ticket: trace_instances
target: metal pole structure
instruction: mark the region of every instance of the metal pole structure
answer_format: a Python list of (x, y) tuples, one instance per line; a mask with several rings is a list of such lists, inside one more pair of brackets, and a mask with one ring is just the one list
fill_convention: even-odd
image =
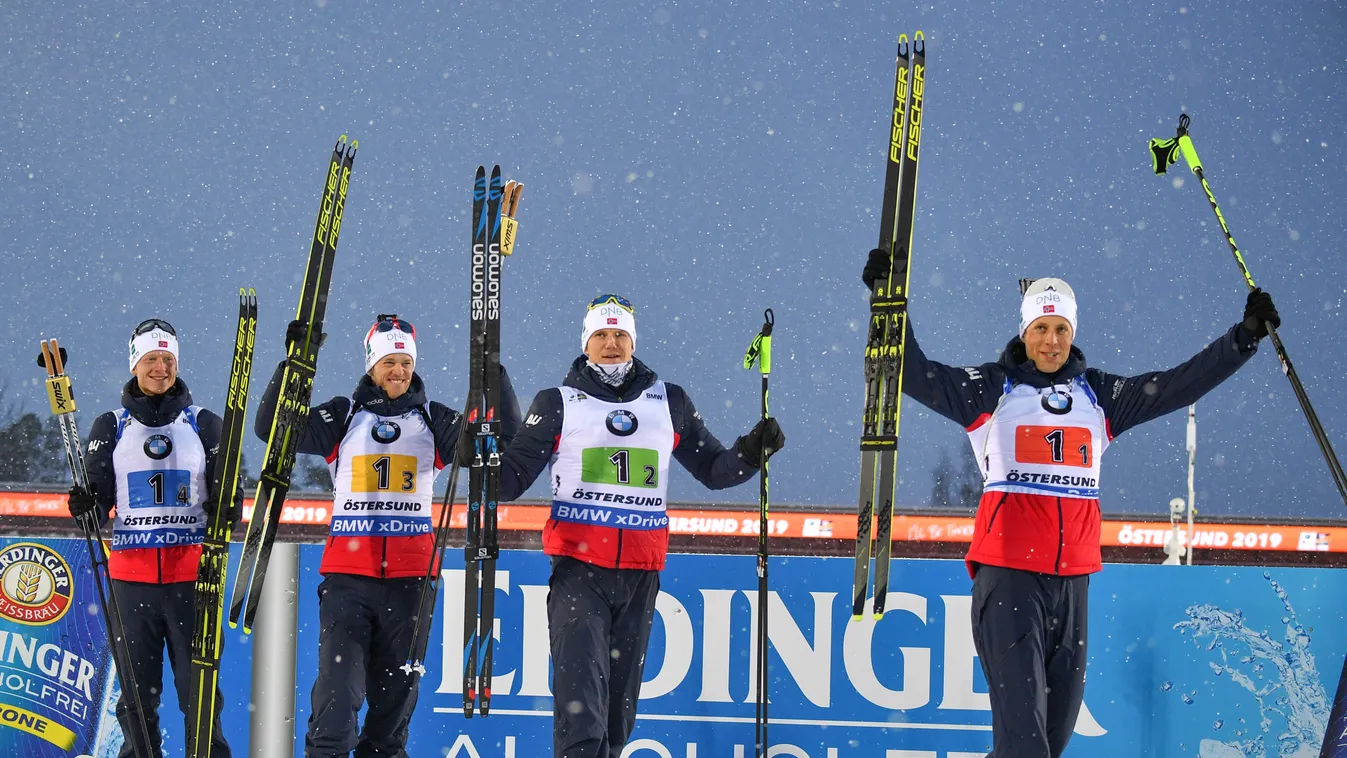
[(1187, 563), (1190, 567), (1193, 563), (1194, 539), (1195, 493), (1194, 479), (1195, 473), (1196, 438), (1195, 404), (1189, 406), (1186, 445), (1189, 456), (1188, 469), (1188, 489), (1187, 506), (1188, 528)]
[(295, 754), (296, 641), (298, 622), (298, 588), (299, 548), (298, 544), (277, 541), (273, 549), (267, 579), (263, 587), (257, 623), (252, 635), (253, 655), (249, 757), (266, 758)]

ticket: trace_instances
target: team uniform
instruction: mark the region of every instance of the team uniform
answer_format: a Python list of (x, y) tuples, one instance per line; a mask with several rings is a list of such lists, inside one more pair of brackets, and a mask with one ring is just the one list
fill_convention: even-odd
[[(305, 756), (392, 756), (404, 758), (409, 724), (417, 698), (415, 677), (401, 669), (410, 649), (421, 583), (429, 571), (435, 545), (431, 512), (436, 474), (454, 458), (461, 415), (441, 404), (427, 401), (421, 377), (413, 374), (408, 390), (393, 400), (366, 373), (351, 397), (337, 397), (312, 408), (298, 442), (297, 452), (325, 457), (334, 482), (334, 511), (319, 571), (325, 577), (319, 588), (319, 673), (312, 690), (312, 707), (305, 743)], [(270, 433), (284, 364), (278, 367), (261, 400), (255, 431), (263, 440)], [(520, 425), (519, 409), (508, 377), (502, 368), (502, 435), (508, 440)], [(368, 710), (362, 731), (356, 717), (368, 697)], [(409, 334), (397, 350), (415, 354)]]
[[(550, 464), (551, 512), (543, 530), (543, 550), (553, 564), (547, 605), (553, 675), (554, 719), (554, 755), (558, 758), (618, 758), (634, 727), (645, 654), (668, 547), (667, 481), (670, 464), (674, 459), (709, 489), (722, 489), (743, 483), (758, 473), (759, 453), (743, 454), (741, 441), (728, 450), (710, 433), (683, 388), (660, 380), (652, 370), (633, 357), (616, 376), (603, 373), (615, 367), (593, 364), (583, 355), (576, 359), (561, 386), (538, 393), (527, 413), (527, 422), (502, 456), (499, 498), (504, 503), (519, 497)], [(636, 340), (630, 305), (609, 295), (592, 303), (581, 346), (597, 328), (620, 328)]]
[[(166, 648), (179, 703), (185, 717), (195, 694), (191, 691), (191, 646), (195, 620), (195, 586), (206, 525), (217, 505), (208, 501), (208, 484), (214, 469), (222, 428), (221, 417), (194, 404), (189, 390), (180, 378), (165, 395), (145, 395), (134, 378), (123, 389), (122, 408), (96, 417), (87, 442), (86, 468), (102, 520), (116, 506), (108, 566), (113, 591), (119, 601), (131, 665), (155, 755), (160, 755), (161, 743), (158, 714), (163, 681), (163, 655)], [(223, 700), (217, 690), (213, 756), (227, 758), (231, 755), (218, 719)], [(117, 703), (116, 714), (125, 734), (137, 728), (125, 692)], [(237, 519), (242, 490), (228, 506)], [(131, 741), (123, 744), (119, 758), (133, 757)]]
[[(964, 426), (984, 477), (984, 492), (977, 509), (973, 539), (965, 559), (974, 583), (971, 609), (974, 642), (988, 683), (993, 716), (994, 756), (1060, 756), (1070, 738), (1082, 700), (1085, 674), (1089, 575), (1101, 569), (1100, 459), (1112, 440), (1133, 427), (1194, 403), (1234, 373), (1256, 353), (1258, 338), (1238, 324), (1185, 363), (1169, 370), (1125, 377), (1087, 367), (1083, 353), (1073, 345), (1064, 366), (1051, 375), (1044, 374), (1027, 355), (1021, 337), (1012, 339), (996, 362), (973, 367), (951, 367), (927, 359), (908, 326), (902, 391), (933, 411)], [(1056, 301), (1055, 312), (1068, 311), (1074, 336), (1074, 298)]]

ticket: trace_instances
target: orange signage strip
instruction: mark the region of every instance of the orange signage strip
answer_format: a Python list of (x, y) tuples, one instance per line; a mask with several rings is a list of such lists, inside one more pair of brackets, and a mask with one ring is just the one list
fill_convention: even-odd
[[(1209, 548), (1266, 551), (1312, 551), (1347, 552), (1347, 527), (1214, 524), (1196, 524), (1192, 541), (1197, 549)], [(677, 535), (756, 536), (760, 525), (756, 512), (698, 509), (669, 510), (670, 532)], [(855, 540), (857, 520), (853, 514), (800, 512), (773, 513), (768, 521), (770, 538), (814, 538)], [(973, 518), (897, 515), (893, 519), (892, 534), (895, 541), (924, 542), (971, 542), (974, 530)], [(1153, 547), (1159, 552), (1171, 537), (1171, 527), (1167, 522), (1108, 519), (1102, 523), (1101, 543), (1105, 546)], [(68, 517), (65, 493), (0, 492), (0, 516)], [(506, 504), (498, 508), (498, 527), (505, 530), (541, 531), (550, 509), (543, 505)], [(325, 525), (331, 520), (332, 500), (288, 499), (281, 514), (282, 524)], [(466, 522), (466, 510), (460, 502), (453, 515), (452, 526), (462, 529)], [(244, 503), (244, 521), (252, 517), (253, 503), (250, 497)], [(1187, 527), (1180, 527), (1180, 542), (1188, 543)], [(433, 518), (438, 521), (441, 505), (435, 503)]]

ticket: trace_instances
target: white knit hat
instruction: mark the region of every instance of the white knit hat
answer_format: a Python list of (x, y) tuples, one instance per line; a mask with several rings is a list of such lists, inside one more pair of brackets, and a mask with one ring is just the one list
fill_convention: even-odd
[(593, 333), (605, 329), (616, 329), (626, 332), (631, 339), (634, 352), (636, 341), (636, 333), (634, 317), (634, 309), (626, 299), (616, 295), (604, 295), (592, 301), (584, 319), (582, 328), (581, 351), (584, 352)]
[(134, 372), (139, 361), (148, 354), (155, 351), (166, 351), (173, 355), (175, 362), (179, 356), (179, 344), (177, 336), (166, 323), (156, 319), (152, 319), (145, 322), (138, 328), (129, 341), (129, 369)]
[(365, 357), (365, 369), (367, 373), (381, 358), (391, 354), (407, 354), (415, 364), (417, 357), (415, 338), (415, 327), (404, 319), (400, 319), (395, 316), (388, 316), (373, 324), (364, 341)]
[(1070, 324), (1073, 339), (1077, 331), (1077, 303), (1072, 289), (1066, 282), (1057, 278), (1042, 278), (1034, 281), (1025, 292), (1020, 309), (1019, 333), (1022, 337), (1034, 321), (1045, 316), (1058, 316), (1063, 318)]

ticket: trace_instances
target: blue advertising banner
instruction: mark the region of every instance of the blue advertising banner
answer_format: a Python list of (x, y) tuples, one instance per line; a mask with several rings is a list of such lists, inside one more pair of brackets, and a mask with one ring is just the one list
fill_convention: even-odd
[[(0, 538), (0, 755), (39, 758), (115, 758), (124, 740), (115, 716), (115, 704), (120, 694), (104, 621), (99, 608), (87, 546), (83, 539), (28, 540)], [(227, 629), (220, 684), (225, 697), (224, 731), (238, 755), (246, 755), (249, 722), (250, 656), (246, 636)], [(165, 655), (162, 701), (159, 710), (164, 755), (183, 755), (185, 727)], [(231, 569), (240, 551), (232, 552)], [(316, 615), (316, 603), (308, 610)]]
[[(1090, 657), (1085, 704), (1066, 755), (1104, 758), (1142, 756), (1317, 756), (1347, 642), (1342, 599), (1347, 596), (1347, 574), (1330, 570), (1111, 565), (1092, 579)], [(971, 583), (961, 561), (895, 560), (888, 611), (881, 622), (850, 620), (851, 559), (779, 558), (772, 562), (771, 624), (771, 755), (801, 758), (969, 758), (986, 754), (991, 738), (987, 688), (974, 652), (969, 625)], [(753, 557), (674, 555), (664, 573), (636, 730), (623, 755), (635, 758), (684, 758), (752, 755), (756, 580)], [(447, 559), (427, 666), (412, 727), (408, 754), (472, 758), (518, 758), (551, 754), (550, 660), (546, 619), (548, 560), (537, 552), (505, 551), (498, 570), (497, 639), (492, 716), (465, 720), (461, 711), (462, 556), (454, 550)], [(302, 550), (296, 755), (301, 753), (317, 659), (318, 546)]]

